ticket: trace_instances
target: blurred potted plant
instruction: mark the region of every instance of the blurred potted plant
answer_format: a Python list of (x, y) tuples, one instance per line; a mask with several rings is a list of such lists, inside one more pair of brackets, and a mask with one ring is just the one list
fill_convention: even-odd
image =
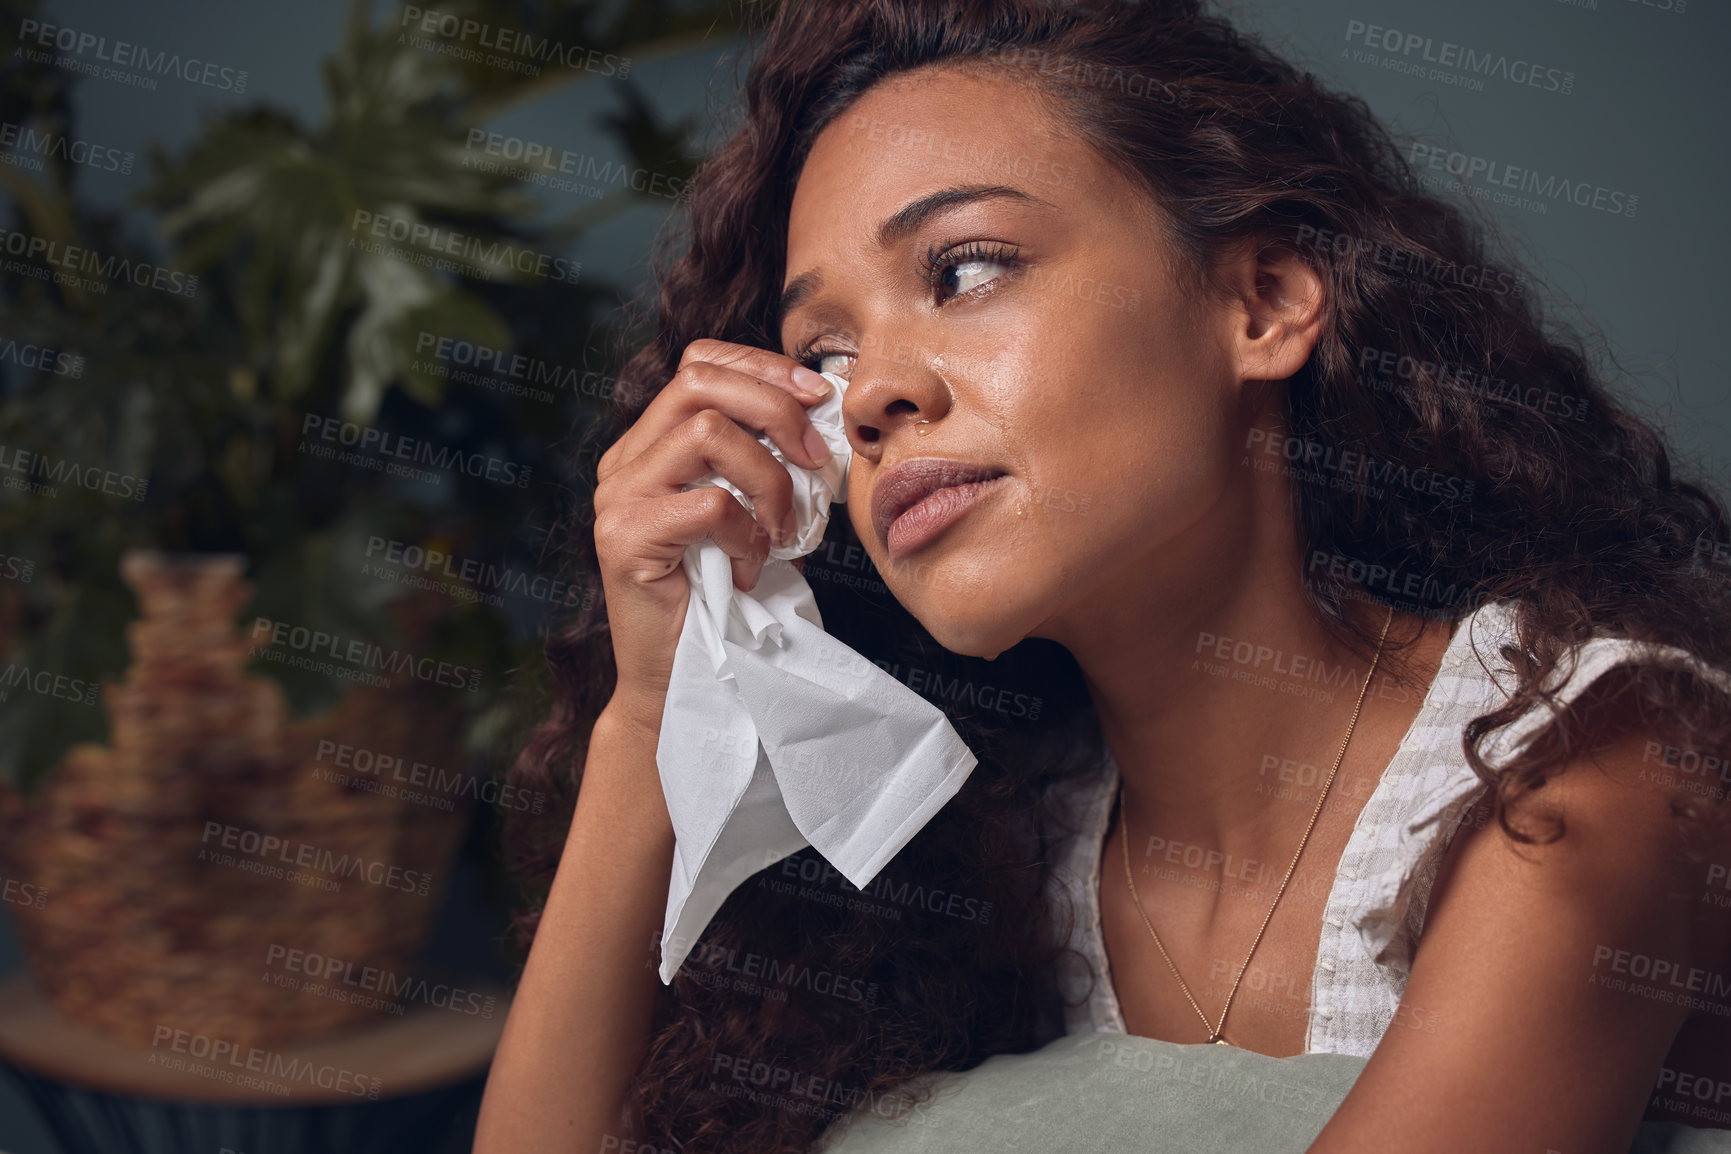
[[(354, 0), (341, 46), (323, 67), (329, 114), (317, 129), (261, 104), (227, 112), (178, 157), (153, 154), (155, 177), (144, 197), (175, 251), (162, 276), (88, 286), (0, 272), (7, 331), (39, 348), (74, 351), (52, 369), (0, 382), (0, 475), (14, 473), (0, 497), (0, 683), (0, 769), (0, 868), (46, 891), (39, 908), (13, 909), (33, 972), (69, 1018), (142, 1043), (165, 1020), (249, 1044), (279, 1043), (371, 1012), (358, 1003), (277, 996), (262, 973), (268, 947), (282, 943), (399, 974), (418, 956), (473, 803), (494, 798), (476, 765), (515, 726), (505, 672), (534, 661), (536, 620), (588, 593), (533, 585), (535, 543), (521, 527), (550, 523), (558, 492), (545, 431), (579, 423), (596, 402), (571, 390), (553, 402), (449, 384), (425, 334), (492, 349), (532, 346), (547, 364), (584, 365), (584, 322), (612, 299), (597, 280), (551, 279), (514, 255), (553, 249), (558, 239), (533, 226), (520, 170), (471, 164), (470, 130), (505, 106), (596, 75), (574, 70), (526, 78), (416, 47)], [(0, 166), (21, 226), (36, 236), (150, 263), (119, 220), (81, 207), (70, 167), (55, 164), (43, 181)], [(567, 38), (638, 59), (691, 44), (692, 31), (730, 22), (718, 6), (667, 14), (651, 3), (625, 5), (608, 31), (581, 30), (588, 8), (547, 16)], [(7, 118), (71, 129), (64, 74), (16, 62), (0, 89)], [(638, 164), (689, 176), (684, 127), (668, 132), (628, 88), (626, 114), (610, 124)], [(506, 27), (537, 28), (535, 13), (501, 4), (465, 8)], [(564, 326), (517, 334), (504, 318), (564, 317)], [(585, 226), (633, 202), (629, 193), (579, 213)], [(28, 568), (28, 580), (7, 579), (7, 557)]]

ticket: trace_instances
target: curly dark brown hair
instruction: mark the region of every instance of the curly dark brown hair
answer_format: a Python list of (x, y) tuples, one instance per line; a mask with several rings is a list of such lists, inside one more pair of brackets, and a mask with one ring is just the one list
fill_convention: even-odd
[[(1659, 660), (1622, 667), (1588, 716), (1567, 713), (1519, 757), (1493, 769), (1479, 753), (1482, 740), (1547, 699), (1547, 678), (1572, 646), (1596, 631), (1681, 646), (1716, 666), (1727, 665), (1731, 607), (1720, 557), (1731, 534), (1720, 498), (1674, 476), (1661, 435), (1606, 392), (1576, 337), (1551, 336), (1523, 273), (1490, 251), (1487, 225), (1423, 190), (1396, 143), (1360, 99), (1335, 92), (1186, 0), (816, 0), (782, 5), (769, 16), (744, 85), (745, 117), (688, 186), (682, 227), (659, 238), (654, 336), (620, 370), (613, 423), (597, 428), (578, 456), (593, 478), (593, 455), (634, 422), (700, 336), (779, 349), (776, 313), (792, 192), (814, 138), (882, 77), (930, 65), (991, 71), (1030, 84), (1060, 120), (1149, 192), (1189, 282), (1204, 290), (1217, 257), (1245, 240), (1290, 248), (1320, 274), (1328, 293), (1322, 334), (1305, 368), (1284, 384), (1289, 439), (1344, 459), (1449, 477), (1453, 487), (1292, 485), (1305, 554), (1293, 560), (1317, 619), (1346, 645), (1368, 651), (1376, 634), (1347, 603), (1388, 597), (1353, 577), (1375, 572), (1424, 573), (1428, 614), (1457, 620), (1494, 598), (1518, 602), (1517, 688), (1507, 704), (1472, 722), (1463, 738), (1468, 759), (1492, 788), (1502, 829), (1525, 841), (1508, 808), (1625, 719), (1694, 749), (1723, 747), (1731, 733), (1723, 697), (1681, 666)], [(946, 652), (861, 564), (849, 518), (837, 517), (807, 568), (828, 630), (898, 675), (914, 669), (980, 760), (964, 787), (885, 870), (885, 886), (860, 895), (810, 850), (767, 868), (731, 896), (658, 1004), (650, 1046), (626, 1106), (637, 1134), (655, 1148), (761, 1154), (806, 1151), (844, 1110), (906, 1111), (915, 1074), (970, 1068), (995, 1053), (1029, 1051), (1062, 1031), (1056, 974), (1073, 911), (1049, 907), (1050, 846), (1066, 831), (1050, 787), (1096, 767), (1105, 746), (1077, 665), (1061, 645), (1028, 639), (991, 662)], [(548, 815), (509, 814), (506, 849), (531, 898), (518, 923), (527, 941), (562, 848), (591, 724), (612, 692), (614, 672), (605, 605), (598, 599), (548, 638), (556, 700), (511, 769), (513, 784), (562, 798)], [(574, 572), (594, 573), (593, 510), (579, 500), (564, 531)], [(738, 1065), (774, 1072), (771, 1094), (739, 1096)]]

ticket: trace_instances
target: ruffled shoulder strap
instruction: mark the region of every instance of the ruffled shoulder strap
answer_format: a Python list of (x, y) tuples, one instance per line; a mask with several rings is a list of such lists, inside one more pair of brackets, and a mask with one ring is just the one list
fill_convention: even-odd
[[(1407, 980), (1434, 880), (1452, 834), (1486, 789), (1461, 750), (1462, 730), (1469, 721), (1507, 702), (1517, 677), (1500, 652), (1503, 645), (1515, 641), (1513, 603), (1490, 603), (1461, 621), (1431, 689), (1377, 788), (1361, 812), (1342, 858), (1324, 915), (1307, 1049), (1369, 1055), (1390, 1023)], [(1487, 740), (1484, 752), (1491, 765), (1505, 761), (1541, 731), (1559, 711), (1605, 673), (1624, 663), (1654, 660), (1685, 663), (1731, 692), (1731, 676), (1681, 649), (1601, 636), (1578, 646), (1560, 662), (1547, 684), (1557, 692), (1552, 707), (1539, 706)]]

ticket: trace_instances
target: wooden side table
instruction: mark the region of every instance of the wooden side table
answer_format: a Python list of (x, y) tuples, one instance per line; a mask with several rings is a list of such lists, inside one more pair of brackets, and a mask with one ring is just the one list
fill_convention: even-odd
[(462, 987), (496, 999), (491, 1018), (427, 1005), (408, 1007), (403, 1015), (342, 1033), (272, 1049), (233, 1050), (234, 1046), (193, 1034), (168, 1035), (155, 1047), (139, 1048), (88, 1031), (64, 1020), (26, 973), (0, 978), (0, 1067), (35, 1105), (66, 1154), (468, 1154), (485, 1076), (509, 1006), (509, 991), (493, 983), (465, 978)]

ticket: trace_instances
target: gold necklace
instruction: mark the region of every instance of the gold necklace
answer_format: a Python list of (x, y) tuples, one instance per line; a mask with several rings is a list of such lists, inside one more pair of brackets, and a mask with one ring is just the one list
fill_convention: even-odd
[(1123, 830), (1122, 848), (1127, 880), (1136, 909), (1191, 1006), (1201, 1019), (1208, 1032), (1207, 1043), (1228, 1044), (1222, 1033), (1225, 1020), (1243, 977), (1279, 902), (1284, 893), (1313, 830), (1354, 731), (1370, 681), (1376, 670), (1392, 620), (1393, 609), (1390, 605), (1374, 659), (1361, 688), (1346, 734), (1292, 861), (1232, 986), (1218, 1023), (1212, 1025), (1197, 1003), (1166, 950), (1148, 918), (1135, 887), (1128, 851), (1130, 837), (1127, 814), (1123, 804), (1123, 779), (1120, 774), (1118, 806)]

